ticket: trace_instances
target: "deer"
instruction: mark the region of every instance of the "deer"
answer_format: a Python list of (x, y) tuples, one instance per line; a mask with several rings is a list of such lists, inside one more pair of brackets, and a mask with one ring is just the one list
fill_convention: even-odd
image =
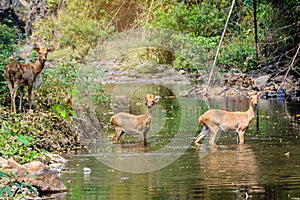
[(40, 48), (39, 45), (35, 44), (34, 43), (33, 48), (37, 53), (38, 51), (38, 55), (37, 59), (35, 63), (26, 64), (22, 64), (15, 61), (10, 62), (6, 67), (5, 72), (5, 76), (8, 82), (8, 87), (10, 91), (11, 101), (11, 108), (15, 114), (16, 112), (16, 108), (15, 101), (18, 89), (19, 87), (20, 89), (20, 99), (19, 110), (21, 111), (22, 106), (23, 92), (25, 86), (28, 86), (29, 106), (29, 110), (31, 110), (32, 102), (31, 103), (32, 93), (32, 88), (36, 78), (41, 72), (44, 68), (48, 53), (53, 51), (55, 47), (51, 46), (47, 48)]
[(207, 111), (199, 117), (199, 124), (203, 126), (202, 131), (194, 139), (194, 143), (197, 145), (199, 141), (203, 138), (210, 132), (209, 144), (213, 146), (215, 144), (215, 140), (217, 135), (220, 131), (231, 131), (237, 133), (237, 142), (240, 144), (244, 144), (244, 135), (250, 124), (254, 119), (260, 93), (256, 94), (249, 94), (250, 100), (250, 104), (248, 110), (244, 112), (238, 111), (232, 112), (224, 110), (215, 109), (211, 109)]
[(123, 112), (118, 113), (114, 115), (110, 118), (110, 122), (111, 124), (114, 128), (116, 132), (115, 136), (113, 138), (114, 141), (118, 141), (123, 132), (129, 135), (139, 134), (141, 141), (146, 141), (146, 135), (150, 128), (151, 120), (151, 110), (155, 103), (159, 101), (160, 97), (147, 93), (146, 98), (146, 102), (147, 110), (145, 114), (141, 115), (135, 115)]

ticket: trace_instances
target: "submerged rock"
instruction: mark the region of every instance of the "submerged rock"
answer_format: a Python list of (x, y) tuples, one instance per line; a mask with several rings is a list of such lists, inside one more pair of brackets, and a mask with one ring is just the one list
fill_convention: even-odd
[(83, 173), (86, 174), (90, 174), (91, 173), (91, 169), (87, 167), (83, 168)]

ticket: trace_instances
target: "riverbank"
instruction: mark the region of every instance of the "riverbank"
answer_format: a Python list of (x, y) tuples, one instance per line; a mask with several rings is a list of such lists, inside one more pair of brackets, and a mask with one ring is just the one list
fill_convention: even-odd
[[(10, 99), (9, 92), (6, 92), (0, 99), (2, 103), (0, 107), (0, 157), (3, 159), (3, 163), (13, 163), (14, 167), (11, 166), (7, 168), (20, 168), (28, 176), (32, 175), (31, 170), (25, 167), (29, 165), (36, 164), (39, 166), (34, 173), (40, 175), (35, 180), (47, 180), (53, 174), (49, 167), (50, 162), (48, 157), (49, 153), (64, 154), (72, 152), (73, 153), (82, 148), (76, 124), (76, 115), (72, 110), (72, 98), (70, 92), (73, 87), (72, 83), (75, 78), (78, 65), (62, 61), (54, 62), (47, 63), (53, 67), (51, 69), (47, 68), (43, 71), (42, 81), (40, 87), (34, 90), (33, 106), (32, 110), (28, 110), (29, 105), (27, 95), (25, 95), (23, 106), (24, 110), (20, 111), (18, 110), (17, 114), (12, 113), (10, 107)], [(0, 167), (1, 178), (0, 185), (1, 197), (10, 198), (13, 196), (12, 189), (19, 186), (17, 196), (24, 197), (39, 196), (44, 192), (38, 184), (27, 178), (24, 179), (24, 186), (19, 174), (17, 174), (13, 171), (7, 171), (5, 164)], [(23, 190), (25, 186), (37, 188), (38, 194), (34, 193), (26, 194), (27, 190)], [(57, 182), (63, 182), (55, 175)], [(51, 183), (45, 182), (46, 185)]]

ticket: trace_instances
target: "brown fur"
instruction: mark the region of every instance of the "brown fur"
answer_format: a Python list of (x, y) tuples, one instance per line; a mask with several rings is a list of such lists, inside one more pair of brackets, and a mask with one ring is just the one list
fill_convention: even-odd
[(201, 133), (194, 139), (195, 144), (199, 142), (206, 134), (210, 133), (210, 140), (209, 142), (212, 146), (215, 142), (215, 139), (219, 131), (233, 131), (238, 133), (238, 142), (243, 145), (244, 141), (244, 134), (247, 129), (254, 118), (255, 114), (256, 106), (258, 102), (259, 95), (255, 95), (251, 94), (250, 97), (250, 102), (249, 109), (244, 112), (229, 112), (224, 110), (220, 110), (214, 109), (209, 110), (199, 117), (199, 124), (203, 126)]
[(110, 122), (114, 127), (116, 132), (115, 136), (114, 136), (113, 140), (117, 141), (123, 132), (127, 133), (128, 134), (139, 134), (141, 140), (145, 140), (146, 139), (146, 135), (150, 128), (151, 120), (151, 109), (154, 104), (159, 100), (159, 97), (155, 97), (151, 94), (147, 94), (146, 97), (146, 104), (148, 109), (146, 113), (143, 115), (135, 115), (127, 113), (121, 112), (111, 117)]
[(40, 73), (43, 69), (46, 61), (47, 59), (47, 54), (55, 49), (52, 46), (48, 48), (41, 48), (36, 44), (34, 44), (34, 50), (38, 52), (39, 54), (36, 62), (35, 63), (27, 64), (21, 64), (15, 61), (10, 62), (6, 67), (5, 74), (6, 79), (7, 79), (11, 97), (11, 105), (14, 113), (16, 113), (16, 109), (15, 100), (19, 86), (20, 88), (20, 99), (19, 110), (21, 110), (22, 105), (23, 91), (25, 86), (28, 86), (29, 105), (29, 109), (31, 109), (31, 105), (32, 87), (34, 82), (36, 78)]

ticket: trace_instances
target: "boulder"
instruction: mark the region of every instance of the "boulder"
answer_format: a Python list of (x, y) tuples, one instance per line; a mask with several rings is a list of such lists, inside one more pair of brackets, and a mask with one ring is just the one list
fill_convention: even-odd
[(0, 159), (0, 163), (5, 163), (1, 165), (5, 167), (2, 168), (4, 168), (11, 171), (15, 173), (17, 177), (16, 178), (17, 182), (22, 183), (24, 180), (24, 182), (33, 186), (39, 189), (39, 191), (49, 193), (56, 192), (54, 193), (61, 192), (65, 192), (67, 189), (64, 184), (60, 178), (59, 174), (55, 171), (50, 169), (50, 167), (39, 161), (35, 161), (22, 165), (18, 163), (12, 159), (8, 159), (6, 164), (5, 159), (1, 158)]
[(6, 168), (8, 164), (8, 161), (0, 156), (0, 168)]

